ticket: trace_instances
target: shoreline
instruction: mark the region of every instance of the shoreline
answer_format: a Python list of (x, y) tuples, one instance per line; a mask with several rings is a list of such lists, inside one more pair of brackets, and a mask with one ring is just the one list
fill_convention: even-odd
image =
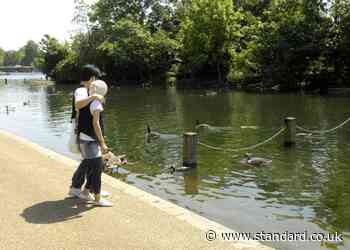
[[(117, 191), (134, 198), (139, 201), (158, 210), (154, 212), (160, 211), (165, 213), (169, 216), (186, 223), (201, 231), (203, 233), (209, 230), (213, 230), (217, 232), (232, 232), (234, 231), (220, 224), (198, 215), (193, 212), (155, 196), (144, 191), (138, 188), (123, 182), (104, 173), (102, 179), (103, 184), (106, 184), (116, 189)], [(73, 173), (72, 168), (77, 166), (78, 162), (51, 150), (45, 148), (28, 140), (6, 131), (0, 129), (0, 136), (15, 142), (23, 147), (27, 147), (39, 154), (49, 158), (52, 161), (56, 161), (62, 163), (62, 166), (69, 166), (72, 174)], [(234, 249), (273, 249), (256, 241), (236, 241), (234, 242), (229, 242)], [(220, 242), (219, 240), (214, 242)]]

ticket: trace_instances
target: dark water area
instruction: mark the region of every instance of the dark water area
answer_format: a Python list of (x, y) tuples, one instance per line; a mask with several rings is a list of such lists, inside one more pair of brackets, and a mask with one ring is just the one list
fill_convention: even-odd
[[(247, 151), (237, 152), (229, 151), (233, 149), (253, 145), (270, 137), (282, 127), (284, 118), (288, 116), (296, 116), (298, 125), (311, 129), (329, 129), (341, 123), (350, 116), (349, 108), (350, 100), (346, 97), (328, 97), (288, 94), (270, 95), (236, 92), (219, 92), (200, 90), (177, 90), (173, 88), (154, 87), (150, 89), (144, 89), (132, 87), (110, 88), (105, 107), (106, 136), (108, 144), (116, 154), (127, 153), (129, 161), (136, 164), (124, 166), (128, 171), (124, 173), (114, 173), (115, 177), (240, 232), (274, 232), (343, 233), (344, 241), (340, 243), (320, 242), (263, 242), (279, 249), (350, 249), (350, 132), (350, 123), (334, 132), (325, 134), (299, 135), (295, 147), (290, 149), (283, 148), (283, 135), (260, 147), (249, 152), (256, 156), (272, 159), (272, 164), (265, 167), (253, 167), (240, 163)], [(0, 76), (0, 128), (15, 133), (43, 146), (77, 160), (80, 158), (69, 152), (67, 144), (71, 128), (70, 119), (72, 90), (78, 86), (66, 85), (41, 86), (21, 81), (39, 76), (32, 77), (21, 75), (11, 75), (6, 86), (2, 80), (6, 76)], [(185, 173), (171, 173), (165, 170), (172, 165), (180, 166), (182, 161), (182, 133), (193, 130), (197, 119), (204, 123), (210, 124), (213, 128), (199, 131), (199, 140), (204, 143), (228, 150), (213, 150), (202, 146), (198, 146), (198, 168)], [(148, 143), (145, 136), (147, 123), (155, 131), (164, 135), (160, 139)], [(11, 109), (6, 112), (6, 104)], [(29, 105), (22, 104), (29, 101)]]

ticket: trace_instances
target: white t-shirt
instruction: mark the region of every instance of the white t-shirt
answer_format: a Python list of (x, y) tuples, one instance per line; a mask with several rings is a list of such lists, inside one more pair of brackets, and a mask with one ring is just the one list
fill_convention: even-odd
[(85, 87), (80, 87), (76, 89), (74, 93), (75, 98), (75, 102), (76, 102), (88, 97), (88, 89)]
[[(85, 87), (81, 87), (77, 89), (76, 89), (74, 93), (75, 98), (75, 102), (79, 101), (88, 97), (88, 89)], [(103, 111), (103, 107), (102, 103), (98, 100), (95, 100), (91, 103), (90, 108), (91, 115), (93, 112), (98, 110), (102, 112)], [(90, 141), (96, 141), (93, 138), (81, 132), (80, 135), (80, 139)]]

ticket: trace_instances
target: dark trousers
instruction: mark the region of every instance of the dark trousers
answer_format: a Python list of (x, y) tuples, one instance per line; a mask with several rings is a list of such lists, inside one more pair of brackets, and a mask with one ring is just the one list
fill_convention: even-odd
[(87, 184), (86, 182), (85, 188), (89, 189), (90, 191), (91, 192), (95, 194), (99, 194), (101, 190), (101, 176), (103, 171), (104, 165), (104, 163), (101, 157), (97, 158), (89, 159), (84, 159), (80, 164), (76, 171), (75, 172), (72, 178), (72, 187), (80, 189), (84, 183), (86, 177), (87, 181)]

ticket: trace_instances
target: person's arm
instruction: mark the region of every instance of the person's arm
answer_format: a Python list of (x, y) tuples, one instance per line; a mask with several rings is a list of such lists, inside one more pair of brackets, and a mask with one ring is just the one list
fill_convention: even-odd
[(109, 150), (105, 142), (104, 137), (103, 137), (101, 128), (99, 120), (100, 120), (100, 112), (101, 111), (97, 110), (93, 112), (93, 127), (97, 138), (96, 138), (98, 143), (101, 147), (102, 153), (104, 154), (108, 153)]
[(75, 102), (75, 107), (76, 111), (78, 111), (83, 108), (87, 106), (90, 102), (94, 100), (98, 100), (102, 102), (104, 101), (104, 97), (100, 95), (96, 94), (89, 96), (85, 98), (81, 98), (80, 100), (76, 101)]

